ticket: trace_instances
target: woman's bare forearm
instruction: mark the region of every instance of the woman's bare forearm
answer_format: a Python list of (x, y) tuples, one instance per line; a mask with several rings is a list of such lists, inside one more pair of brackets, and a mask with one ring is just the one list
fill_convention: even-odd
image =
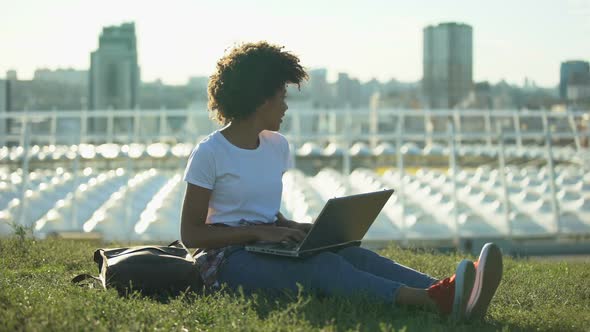
[(231, 245), (245, 244), (259, 240), (258, 231), (260, 226), (248, 226), (232, 227), (214, 226), (203, 224), (181, 225), (181, 237), (182, 241), (187, 247), (194, 248), (219, 248)]

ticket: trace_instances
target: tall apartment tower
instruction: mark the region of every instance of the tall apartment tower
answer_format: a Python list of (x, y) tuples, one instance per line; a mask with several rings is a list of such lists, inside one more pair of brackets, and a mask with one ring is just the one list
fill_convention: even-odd
[(329, 87), (327, 81), (327, 70), (324, 68), (320, 68), (316, 69), (309, 70), (309, 83), (310, 95), (312, 102), (313, 108), (324, 108), (328, 106), (331, 101), (331, 97), (329, 91)]
[(94, 110), (105, 109), (134, 109), (138, 103), (138, 89), (140, 81), (140, 70), (138, 65), (137, 54), (135, 28), (134, 23), (126, 23), (119, 26), (104, 27), (99, 39), (99, 46), (97, 50), (91, 53), (91, 64), (89, 76), (89, 108)]
[(422, 84), (427, 103), (430, 108), (453, 108), (467, 96), (472, 88), (473, 82), (473, 31), (471, 26), (465, 24), (450, 22), (452, 23), (442, 23), (436, 26), (427, 26), (423, 31), (423, 77)]
[(589, 62), (583, 61), (567, 61), (561, 63), (560, 72), (560, 79), (559, 88), (560, 98), (564, 99), (568, 99), (567, 92), (567, 88), (568, 84), (572, 78), (576, 78), (576, 76), (585, 76), (590, 75), (590, 66)]

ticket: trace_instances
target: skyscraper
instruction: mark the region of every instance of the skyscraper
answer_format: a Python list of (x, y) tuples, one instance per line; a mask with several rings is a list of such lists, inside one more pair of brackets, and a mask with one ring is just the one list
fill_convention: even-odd
[(320, 68), (316, 69), (309, 70), (309, 83), (310, 97), (314, 108), (322, 108), (326, 107), (330, 104), (331, 100), (329, 92), (329, 88), (326, 77), (327, 77), (327, 70), (324, 68)]
[(354, 78), (350, 78), (347, 73), (338, 73), (338, 79), (336, 83), (336, 105), (339, 107), (351, 108), (355, 108), (359, 107), (360, 102), (361, 90), (361, 85), (359, 80)]
[(473, 84), (473, 34), (471, 26), (465, 24), (450, 22), (452, 23), (442, 23), (436, 26), (427, 26), (423, 31), (423, 77), (422, 84), (427, 103), (430, 108), (453, 108), (464, 98), (469, 94)]
[(140, 81), (140, 71), (137, 59), (135, 28), (134, 23), (126, 23), (119, 26), (104, 27), (99, 39), (99, 46), (97, 50), (91, 53), (91, 66), (89, 76), (89, 109), (134, 109), (138, 102), (138, 89)]
[(351, 92), (351, 80), (347, 73), (338, 73), (338, 78), (336, 82), (336, 104), (340, 107), (351, 107), (349, 99)]
[(590, 64), (585, 61), (581, 61), (567, 61), (562, 63), (560, 69), (560, 81), (559, 88), (560, 98), (567, 99), (567, 86), (570, 80), (575, 77), (590, 75)]

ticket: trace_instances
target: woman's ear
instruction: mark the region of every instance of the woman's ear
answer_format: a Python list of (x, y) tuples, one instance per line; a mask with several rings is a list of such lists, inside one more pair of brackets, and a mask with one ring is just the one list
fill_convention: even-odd
[(268, 98), (264, 100), (262, 104), (259, 105), (256, 109), (256, 111), (258, 111), (266, 109), (269, 107), (269, 102), (270, 104), (271, 100), (272, 99)]

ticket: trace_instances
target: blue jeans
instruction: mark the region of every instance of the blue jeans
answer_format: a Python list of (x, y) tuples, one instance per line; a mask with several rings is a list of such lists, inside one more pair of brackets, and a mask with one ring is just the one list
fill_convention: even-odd
[(427, 288), (438, 280), (381, 256), (370, 250), (359, 247), (348, 247), (335, 252), (324, 252), (304, 258), (292, 258), (253, 253), (240, 249), (231, 254), (218, 272), (218, 281), (233, 290), (241, 287), (246, 295), (255, 291), (262, 291), (276, 293), (287, 291), (298, 292), (297, 284), (301, 284), (304, 290), (324, 295), (335, 295), (348, 296), (356, 294), (364, 294), (375, 297), (389, 303), (393, 302), (400, 287), (405, 286), (417, 288)]

